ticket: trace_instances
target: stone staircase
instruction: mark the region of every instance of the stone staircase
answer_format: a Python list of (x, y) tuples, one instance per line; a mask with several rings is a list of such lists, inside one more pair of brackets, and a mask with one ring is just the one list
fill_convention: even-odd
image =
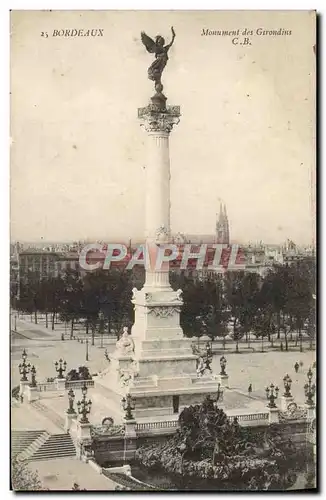
[(76, 450), (73, 442), (69, 434), (54, 434), (49, 437), (43, 444), (29, 459), (29, 460), (33, 461), (48, 460), (61, 458), (66, 457), (76, 457)]
[(30, 430), (14, 431), (14, 429), (11, 433), (11, 452), (13, 458), (17, 456), (23, 452), (46, 431), (40, 430)]
[(65, 426), (65, 422), (63, 417), (62, 417), (58, 414), (44, 405), (39, 401), (34, 401), (34, 402), (30, 404), (37, 410), (43, 413), (44, 416), (48, 419), (60, 429), (64, 430)]
[(50, 435), (47, 431), (44, 431), (38, 436), (36, 440), (35, 440), (26, 448), (18, 456), (19, 460), (30, 460), (33, 455), (42, 447), (45, 442), (49, 439)]

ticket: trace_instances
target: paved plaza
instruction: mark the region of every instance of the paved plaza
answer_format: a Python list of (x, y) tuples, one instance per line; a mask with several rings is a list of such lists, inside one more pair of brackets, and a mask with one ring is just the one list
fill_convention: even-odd
[(77, 483), (81, 489), (85, 489), (89, 491), (98, 491), (114, 490), (116, 485), (112, 481), (96, 471), (88, 464), (73, 458), (64, 458), (60, 459), (34, 462), (29, 463), (29, 467), (32, 471), (37, 472), (40, 480), (45, 488), (52, 490), (71, 490), (74, 484)]
[[(266, 352), (226, 353), (230, 389), (225, 392), (223, 406), (230, 414), (234, 413), (263, 412), (266, 407), (265, 387), (273, 383), (280, 388), (280, 396), (283, 391), (283, 377), (288, 373), (292, 379), (292, 392), (298, 404), (304, 404), (304, 392), (303, 387), (306, 382), (306, 372), (316, 359), (314, 351), (307, 350), (302, 353), (298, 352), (272, 351)], [(23, 348), (27, 350), (29, 363), (36, 365), (37, 373), (37, 381), (42, 382), (47, 378), (56, 376), (54, 362), (62, 358), (67, 362), (67, 372), (82, 365), (88, 366), (92, 374), (98, 373), (108, 368), (109, 364), (104, 355), (104, 349), (113, 350), (114, 342), (109, 343), (108, 338), (104, 339), (103, 348), (100, 347), (100, 339), (96, 337), (94, 346), (88, 343), (89, 361), (86, 361), (86, 343), (75, 340), (60, 340), (64, 326), (57, 324), (54, 332), (45, 328), (44, 321), (37, 325), (25, 319), (16, 321), (17, 333), (12, 332), (12, 386), (19, 385), (19, 365)], [(12, 428), (17, 430), (22, 429), (44, 429), (51, 433), (62, 432), (64, 414), (68, 406), (67, 393), (63, 392), (43, 392), (40, 402), (44, 410), (32, 405), (15, 402), (12, 408)], [(106, 416), (112, 416), (116, 423), (121, 423), (121, 417), (115, 403), (102, 394), (100, 388), (90, 388), (87, 395), (92, 401), (92, 410), (89, 418), (92, 424), (99, 424)], [(214, 374), (218, 374), (220, 370), (219, 361), (220, 355), (214, 355), (212, 366)], [(76, 402), (81, 398), (81, 391), (75, 390)], [(254, 391), (249, 397), (247, 389), (250, 383)], [(294, 365), (297, 361), (301, 366), (295, 374)], [(81, 332), (80, 337), (85, 336)]]

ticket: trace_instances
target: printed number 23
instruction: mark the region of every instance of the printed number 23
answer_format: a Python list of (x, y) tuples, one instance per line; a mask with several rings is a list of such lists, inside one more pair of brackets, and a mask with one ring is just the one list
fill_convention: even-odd
[(47, 38), (48, 37), (48, 33), (46, 32), (41, 32), (41, 36)]

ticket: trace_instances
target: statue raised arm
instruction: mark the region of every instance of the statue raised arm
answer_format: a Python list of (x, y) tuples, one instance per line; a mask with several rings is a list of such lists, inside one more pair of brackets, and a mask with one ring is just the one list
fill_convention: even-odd
[(154, 40), (148, 36), (145, 32), (141, 32), (141, 39), (148, 52), (155, 54), (155, 60), (148, 69), (148, 78), (155, 82), (155, 88), (157, 92), (161, 93), (163, 89), (163, 84), (162, 86), (161, 79), (162, 73), (167, 63), (168, 59), (168, 52), (174, 41), (175, 37), (175, 32), (172, 26), (171, 29), (172, 35), (172, 39), (169, 44), (165, 45), (165, 41), (163, 37), (159, 35), (156, 36)]

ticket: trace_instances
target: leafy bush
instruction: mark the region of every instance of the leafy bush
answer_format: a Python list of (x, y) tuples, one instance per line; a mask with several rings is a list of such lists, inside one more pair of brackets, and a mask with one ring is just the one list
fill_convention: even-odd
[(11, 486), (14, 491), (46, 491), (46, 489), (42, 487), (42, 484), (37, 474), (29, 470), (27, 466), (26, 462), (20, 461), (14, 458), (11, 464)]
[(92, 380), (92, 376), (89, 371), (88, 367), (84, 366), (79, 366), (78, 371), (75, 369), (73, 369), (68, 372), (67, 377), (66, 376), (67, 381), (87, 380)]
[(20, 386), (16, 386), (12, 389), (11, 394), (12, 398), (14, 398), (18, 400), (19, 398)]
[(233, 485), (235, 489), (277, 489), (293, 479), (289, 477), (288, 469), (293, 453), (293, 448), (272, 430), (256, 432), (249, 428), (241, 428), (237, 421), (230, 422), (223, 410), (219, 409), (208, 396), (202, 405), (191, 406), (183, 410), (179, 418), (179, 429), (175, 435), (166, 442), (159, 444), (144, 445), (137, 450), (136, 455), (137, 460), (147, 468), (163, 470), (173, 475), (179, 487), (188, 489), (202, 481), (201, 488), (206, 489), (210, 486), (204, 482), (208, 479), (213, 483), (214, 487), (224, 489)]

